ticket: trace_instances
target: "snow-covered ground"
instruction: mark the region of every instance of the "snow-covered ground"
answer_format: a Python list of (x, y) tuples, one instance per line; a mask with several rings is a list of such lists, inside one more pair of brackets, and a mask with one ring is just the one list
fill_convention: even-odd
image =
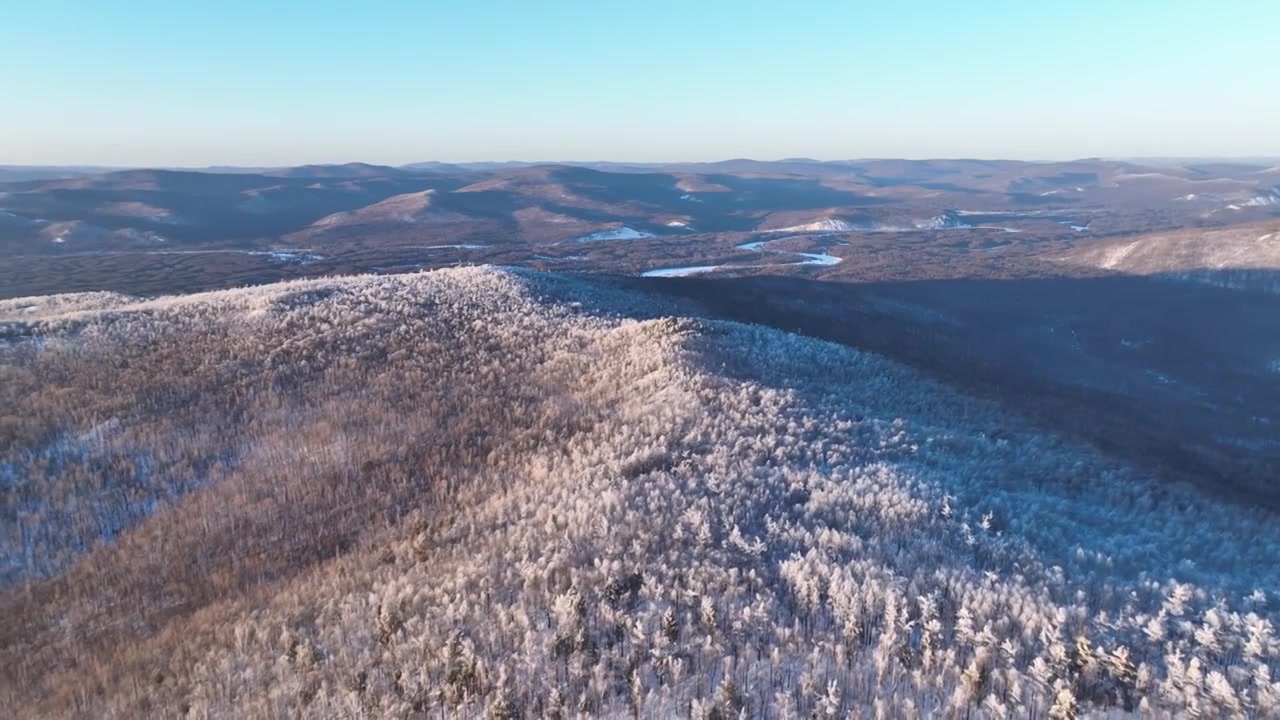
[[(160, 363), (190, 365), (241, 384), (223, 396), (189, 392), (199, 411), (66, 428), (94, 463), (137, 467), (127, 492), (89, 507), (61, 488), (97, 477), (43, 461), (65, 459), (41, 444), (24, 448), (42, 462), (0, 467), (0, 487), (25, 484), (35, 521), (0, 525), (15, 559), (60, 548), (147, 515), (199, 535), (139, 531), (119, 554), (96, 553), (103, 567), (166, 572), (192, 556), (216, 571), (309, 544), (316, 513), (287, 513), (297, 502), (349, 519), (329, 497), (354, 483), (323, 483), (397, 461), (397, 444), (437, 431), (437, 407), (498, 438), (463, 489), (474, 499), (441, 516), (381, 522), (340, 559), (311, 568), (305, 580), (265, 581), (143, 637), (147, 662), (120, 663), (118, 681), (75, 697), (96, 717), (186, 713), (220, 716), (413, 716), (416, 702), (449, 717), (575, 716), (614, 717), (1271, 717), (1280, 703), (1277, 591), (1280, 534), (1273, 517), (1157, 478), (877, 356), (763, 327), (671, 315), (647, 296), (623, 295), (574, 277), (471, 268), (413, 275), (310, 280), (176, 298), (17, 300), (0, 308), (69, 303), (15, 320), (49, 343), (6, 356), (8, 362), (68, 368), (68, 389), (107, 387)], [(22, 648), (48, 641), (60, 657), (80, 657), (100, 622), (127, 629), (101, 653), (132, 653), (152, 606), (56, 596), (38, 610), (57, 622), (13, 624)], [(293, 364), (317, 364), (350, 347), (376, 359), (297, 376), (298, 407), (281, 404), (268, 369), (286, 352)], [(178, 436), (214, 466), (209, 483), (181, 491), (184, 503), (161, 508), (170, 480), (184, 480), (182, 454), (161, 462)], [(205, 537), (236, 539), (241, 527), (252, 556), (200, 555)], [(179, 373), (147, 375), (135, 381), (174, 396), (190, 387)], [(429, 502), (397, 480), (372, 489), (407, 493), (395, 502)], [(140, 598), (186, 601), (159, 583)], [(568, 414), (581, 429), (558, 436)], [(623, 308), (646, 308), (639, 318), (614, 313)]]
[(826, 266), (839, 264), (843, 259), (826, 253), (793, 253), (806, 259), (796, 263), (788, 263), (796, 265), (821, 265)]
[(425, 249), (429, 250), (438, 249), (484, 249), (489, 247), (485, 245), (473, 244), (446, 244), (442, 245), (417, 246), (413, 249)]
[(917, 223), (915, 228), (925, 230), (960, 229), (971, 229), (974, 227), (956, 218), (957, 213), (945, 213)]
[[(1265, 231), (1272, 229), (1266, 226), (1216, 229), (1193, 229), (1154, 233), (1100, 247), (1085, 248), (1062, 259), (1072, 262), (1079, 262), (1092, 267), (1143, 274), (1166, 273), (1193, 273), (1197, 271), (1234, 269), (1249, 270), (1273, 270), (1280, 267), (1280, 233)], [(1080, 233), (1089, 230), (1088, 225), (1071, 227)]]
[(651, 233), (636, 230), (626, 226), (618, 228), (609, 230), (601, 231), (573, 239), (571, 242), (586, 242), (620, 240), (631, 240), (658, 237)]
[(760, 230), (761, 232), (782, 233), (826, 233), (855, 231), (854, 227), (845, 221), (835, 218), (825, 218), (808, 223), (781, 228)]
[(694, 266), (663, 268), (654, 269), (641, 273), (641, 277), (685, 277), (712, 272), (726, 266), (722, 265), (710, 265), (708, 266)]
[(1241, 204), (1245, 207), (1265, 207), (1269, 206), (1280, 205), (1280, 196), (1274, 194), (1270, 195), (1258, 195)]
[(827, 252), (815, 253), (798, 252), (778, 250), (770, 250), (765, 246), (783, 239), (782, 238), (754, 241), (734, 246), (738, 250), (773, 255), (790, 261), (755, 265), (737, 265), (727, 264), (657, 268), (640, 273), (644, 277), (685, 277), (738, 267), (744, 268), (813, 265), (820, 266), (831, 266), (840, 263), (842, 259)]
[(980, 225), (971, 225), (960, 218), (971, 216), (1009, 216), (1015, 218), (1030, 218), (1040, 216), (1038, 212), (998, 211), (971, 211), (959, 210), (946, 212), (926, 219), (913, 221), (908, 224), (899, 224), (876, 222), (867, 222), (855, 224), (837, 218), (826, 218), (806, 223), (781, 228), (763, 229), (755, 231), (763, 234), (768, 233), (819, 234), (853, 232), (865, 233), (888, 232), (912, 232), (925, 230), (978, 229), (991, 229), (1009, 232), (1021, 232), (1017, 229), (1002, 226)]
[(285, 250), (273, 250), (269, 251), (245, 251), (246, 255), (265, 256), (278, 261), (302, 264), (324, 259), (323, 256), (318, 255), (308, 254), (303, 251)]
[(853, 224), (843, 220), (828, 218), (807, 223), (781, 228), (756, 230), (760, 233), (799, 233), (816, 234), (851, 232), (867, 233), (888, 232), (913, 232), (925, 230), (953, 230), (982, 229), (1001, 230), (1007, 232), (1022, 232), (1016, 228), (988, 225), (973, 225), (960, 218), (978, 216), (1007, 216), (1013, 219), (1032, 219), (1045, 216), (1048, 214), (1036, 211), (978, 211), (954, 210), (924, 219), (911, 221), (907, 224), (897, 224), (874, 221)]

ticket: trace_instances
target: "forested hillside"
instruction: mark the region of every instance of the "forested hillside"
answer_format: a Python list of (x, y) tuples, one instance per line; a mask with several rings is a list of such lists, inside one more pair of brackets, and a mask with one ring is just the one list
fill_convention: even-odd
[(399, 275), (322, 279), (151, 300), (104, 293), (0, 300), (0, 498), (0, 705), (23, 717), (1040, 717), (1073, 718), (1129, 711), (1157, 717), (1277, 717), (1279, 703), (1280, 530), (1273, 517), (1149, 475), (1088, 445), (1036, 431), (1006, 408), (967, 396), (875, 355), (762, 327), (684, 315), (676, 305), (596, 279), (485, 267)]

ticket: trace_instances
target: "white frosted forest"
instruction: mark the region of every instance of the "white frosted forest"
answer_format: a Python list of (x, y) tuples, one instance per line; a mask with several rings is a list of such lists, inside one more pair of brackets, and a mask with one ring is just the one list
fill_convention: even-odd
[(648, 297), (611, 288), (606, 281), (475, 267), (410, 275), (314, 280), (156, 300), (97, 294), (0, 301), (0, 357), (5, 403), (0, 540), (0, 706), (40, 717), (428, 717), (877, 718), (1279, 717), (1280, 528), (1273, 517), (1143, 476), (1090, 448), (1034, 432), (1016, 417), (868, 353), (752, 326), (680, 316)]

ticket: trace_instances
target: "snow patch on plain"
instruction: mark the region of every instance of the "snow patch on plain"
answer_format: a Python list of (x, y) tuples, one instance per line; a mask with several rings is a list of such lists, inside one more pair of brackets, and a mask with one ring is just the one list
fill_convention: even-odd
[(629, 227), (624, 226), (619, 228), (602, 231), (579, 237), (570, 241), (573, 242), (588, 242), (618, 240), (629, 240), (653, 238), (658, 236), (651, 233), (636, 230)]
[(725, 266), (721, 265), (712, 265), (708, 266), (691, 266), (653, 269), (641, 273), (642, 277), (685, 277), (702, 274), (714, 271)]
[(784, 265), (812, 265), (829, 266), (839, 264), (843, 259), (828, 253), (812, 253), (785, 251), (767, 251), (766, 246), (776, 240), (762, 240), (737, 245), (736, 249), (753, 252), (768, 253), (784, 256), (798, 257), (804, 259), (794, 262), (780, 263)]
[(247, 255), (268, 257), (273, 260), (290, 263), (305, 264), (324, 259), (321, 255), (306, 254), (304, 251), (284, 250), (271, 250), (269, 251), (243, 251)]
[(446, 244), (440, 245), (418, 246), (413, 249), (425, 249), (429, 250), (438, 249), (484, 249), (489, 247), (485, 245), (471, 244)]
[(789, 264), (798, 265), (814, 265), (829, 266), (839, 264), (843, 259), (826, 253), (793, 253), (806, 259), (802, 261)]

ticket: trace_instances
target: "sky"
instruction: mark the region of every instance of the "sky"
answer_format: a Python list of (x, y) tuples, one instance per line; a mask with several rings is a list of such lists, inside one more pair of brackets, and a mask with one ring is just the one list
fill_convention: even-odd
[(0, 164), (72, 164), (126, 166), (280, 165), (356, 161), (395, 164), (423, 161), (694, 161), (736, 158), (976, 157), (1049, 160), (1088, 157), (1280, 156), (1280, 97), (1275, 92), (1280, 3), (1273, 0), (777, 0), (364, 0), (0, 0)]

